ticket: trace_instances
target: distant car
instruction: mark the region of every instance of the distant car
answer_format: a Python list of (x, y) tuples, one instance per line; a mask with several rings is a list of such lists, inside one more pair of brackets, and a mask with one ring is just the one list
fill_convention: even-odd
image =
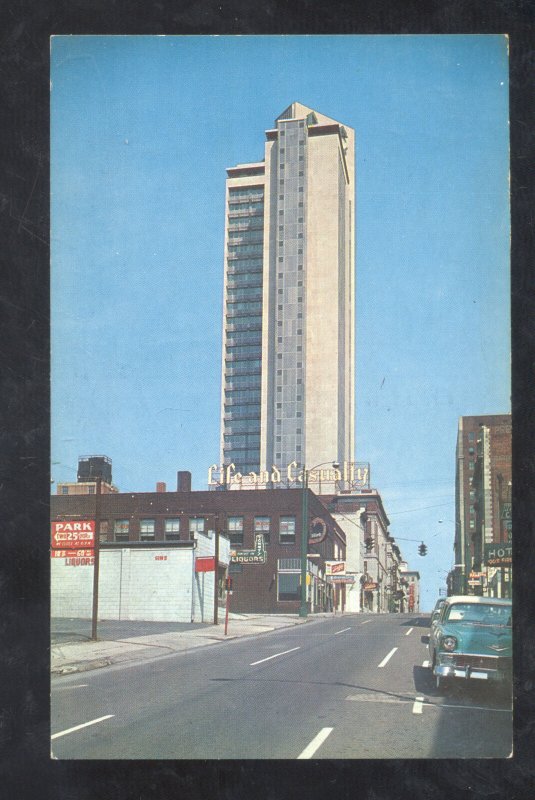
[(497, 681), (505, 684), (512, 681), (512, 604), (511, 600), (474, 596), (451, 596), (446, 599), (430, 632), (429, 643), (430, 661), (432, 672), (436, 679), (437, 688), (444, 688), (450, 679)]

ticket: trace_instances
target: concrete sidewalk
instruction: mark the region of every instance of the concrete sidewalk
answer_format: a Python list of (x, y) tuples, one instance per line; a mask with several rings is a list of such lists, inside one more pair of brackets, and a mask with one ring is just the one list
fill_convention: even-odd
[(160, 633), (113, 640), (86, 641), (55, 644), (51, 645), (51, 674), (62, 675), (85, 671), (116, 664), (155, 658), (168, 654), (181, 652), (215, 643), (223, 643), (247, 636), (252, 636), (273, 631), (280, 628), (318, 621), (327, 617), (333, 618), (333, 613), (321, 613), (302, 618), (295, 614), (291, 615), (231, 614), (229, 618), (227, 636), (224, 635), (224, 621), (218, 624), (177, 632)]

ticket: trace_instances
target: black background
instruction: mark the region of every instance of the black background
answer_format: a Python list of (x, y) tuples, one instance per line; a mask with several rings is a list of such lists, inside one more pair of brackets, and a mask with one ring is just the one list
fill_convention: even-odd
[[(66, 0), (55, 2), (4, 2), (0, 11), (0, 161), (1, 303), (0, 504), (2, 546), (0, 568), (0, 797), (69, 800), (183, 798), (224, 800), (333, 797), (363, 800), (437, 800), (441, 798), (519, 800), (535, 797), (535, 617), (533, 604), (535, 464), (534, 396), (535, 368), (534, 160), (535, 16), (532, 0), (420, 0), (331, 2), (266, 0), (254, 8), (251, 0), (156, 1)], [(515, 753), (510, 760), (328, 761), (305, 762), (51, 761), (49, 731), (49, 500), (49, 36), (56, 34), (307, 34), (425, 34), (508, 33), (510, 37), (513, 371), (513, 489), (515, 652)]]

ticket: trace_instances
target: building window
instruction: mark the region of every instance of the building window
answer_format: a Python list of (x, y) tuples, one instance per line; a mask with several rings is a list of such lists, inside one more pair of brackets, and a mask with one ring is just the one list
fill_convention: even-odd
[(468, 437), (468, 438), (470, 442), (474, 442), (475, 440), (475, 433), (473, 432), (469, 432)]
[(227, 523), (227, 530), (229, 537), (231, 545), (243, 545), (243, 517), (229, 517)]
[(67, 486), (62, 486), (61, 489), (61, 493), (64, 495), (68, 495), (69, 491), (69, 487)]
[(474, 470), (474, 461), (470, 461), (469, 464), (469, 470), (472, 471)]
[(270, 517), (266, 516), (258, 516), (254, 518), (254, 533), (257, 534), (262, 533), (266, 544), (270, 543)]
[(295, 530), (295, 526), (296, 524), (294, 516), (284, 516), (280, 518), (279, 529), (279, 540), (281, 544), (294, 544), (296, 539)]
[(127, 519), (114, 520), (114, 540), (117, 542), (125, 542), (129, 541), (129, 520)]
[(193, 539), (196, 533), (204, 533), (205, 527), (205, 521), (204, 517), (193, 517), (189, 519), (189, 538)]
[(107, 520), (101, 520), (99, 527), (99, 542), (106, 542), (108, 534), (109, 526)]
[(89, 485), (88, 490), (88, 494), (95, 494), (96, 489), (95, 486), (96, 485)]
[(154, 541), (155, 537), (155, 519), (141, 519), (140, 522), (140, 541)]
[(300, 573), (278, 573), (278, 601), (292, 601), (299, 600), (301, 596), (300, 587)]
[(173, 518), (171, 519), (166, 519), (164, 524), (165, 538), (166, 541), (178, 541), (180, 538), (180, 518)]
[(469, 525), (470, 529), (475, 529), (475, 520), (473, 519), (471, 519)]

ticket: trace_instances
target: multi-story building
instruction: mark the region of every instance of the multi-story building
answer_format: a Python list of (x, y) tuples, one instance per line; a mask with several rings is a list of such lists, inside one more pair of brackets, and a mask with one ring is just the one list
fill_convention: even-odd
[(375, 489), (363, 489), (359, 492), (341, 493), (334, 495), (321, 495), (321, 500), (346, 534), (349, 573), (358, 577), (359, 599), (353, 596), (354, 587), (348, 587), (346, 609), (351, 610), (359, 610), (378, 613), (407, 610), (402, 603), (400, 579), (401, 554), (395, 540), (388, 531), (389, 520), (385, 512), (380, 493)]
[(418, 571), (414, 570), (409, 570), (406, 563), (402, 562), (400, 569), (400, 582), (404, 593), (402, 601), (402, 606), (401, 610), (411, 613), (417, 613), (420, 609), (420, 575)]
[[(91, 523), (98, 516), (99, 541), (105, 550), (125, 548), (137, 551), (179, 547), (196, 540), (211, 542), (213, 548), (218, 535), (229, 539), (231, 552), (228, 572), (224, 563), (218, 563), (218, 593), (222, 602), (224, 580), (228, 573), (233, 580), (232, 610), (239, 612), (297, 613), (301, 599), (301, 562), (303, 489), (280, 489), (237, 491), (190, 491), (190, 473), (179, 472), (176, 491), (162, 491), (160, 486), (156, 492), (107, 494), (100, 496), (55, 496), (51, 498), (52, 526), (62, 523)], [(307, 595), (310, 612), (332, 610), (335, 602), (343, 609), (343, 594), (334, 592), (333, 584), (327, 579), (326, 561), (344, 561), (346, 553), (346, 538), (343, 530), (314, 493), (308, 489)], [(65, 560), (64, 566), (83, 569), (90, 566), (91, 555), (86, 553), (77, 562), (68, 553), (56, 551), (53, 555)]]
[(294, 101), (276, 120), (274, 128), (266, 131), (264, 160), (227, 169), (226, 208), (220, 464), (233, 464), (238, 473), (270, 473), (274, 464), (283, 473), (292, 462), (308, 468), (330, 462), (352, 462), (354, 450), (354, 194), (354, 132), (350, 127)]
[(98, 455), (100, 456), (80, 456), (78, 463), (77, 482), (62, 482), (57, 484), (57, 494), (62, 495), (74, 495), (95, 494), (96, 490), (97, 480), (100, 478), (101, 483), (100, 490), (102, 494), (117, 493), (118, 489), (112, 484), (112, 462), (110, 458), (106, 456)]
[(482, 593), (503, 596), (510, 593), (511, 534), (512, 427), (510, 414), (461, 417), (459, 421), (456, 454), (456, 524), (454, 548), (455, 554), (455, 565), (452, 577), (452, 592), (457, 593)]

